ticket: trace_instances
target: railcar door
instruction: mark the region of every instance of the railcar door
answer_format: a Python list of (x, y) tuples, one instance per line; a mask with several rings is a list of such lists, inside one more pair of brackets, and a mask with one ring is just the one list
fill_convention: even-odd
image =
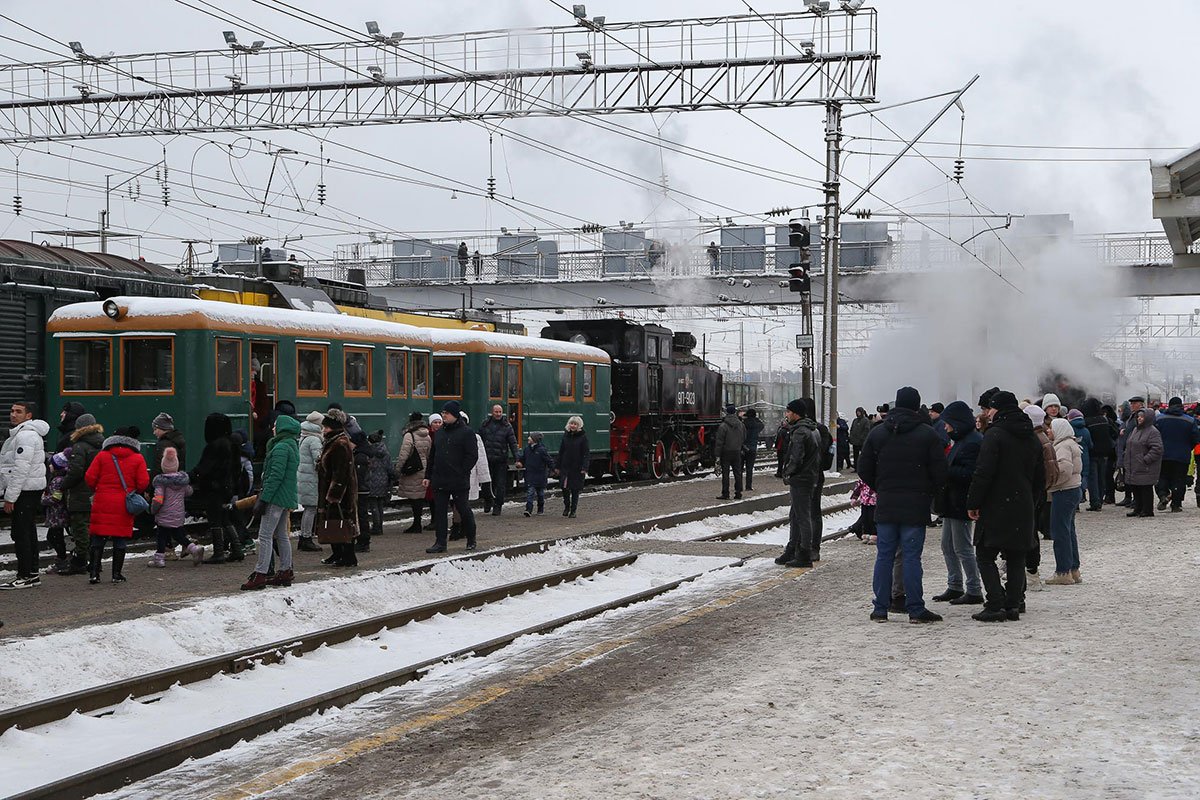
[(251, 341), (249, 366), (250, 376), (251, 433), (256, 452), (260, 457), (265, 454), (265, 444), (270, 435), (269, 426), (270, 414), (276, 403), (278, 387), (277, 361), (277, 343), (265, 341)]
[(524, 447), (524, 439), (522, 433), (522, 360), (510, 359), (506, 362), (507, 381), (506, 379), (508, 396), (507, 407), (508, 417), (514, 429), (519, 446)]

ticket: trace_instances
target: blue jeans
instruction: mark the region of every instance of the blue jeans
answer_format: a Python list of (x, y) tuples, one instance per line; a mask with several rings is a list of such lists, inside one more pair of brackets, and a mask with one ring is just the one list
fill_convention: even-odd
[(877, 556), (874, 568), (873, 582), (874, 594), (874, 608), (877, 613), (886, 613), (890, 604), (893, 580), (892, 576), (893, 564), (897, 550), (902, 552), (902, 569), (907, 611), (911, 617), (919, 615), (926, 610), (923, 598), (921, 557), (927, 528), (924, 524), (885, 523), (877, 521)]
[(1088, 478), (1088, 492), (1089, 506), (1094, 509), (1098, 509), (1102, 507), (1105, 490), (1104, 484), (1107, 476), (1107, 457), (1091, 457), (1090, 470)]
[(536, 498), (538, 512), (541, 513), (544, 509), (544, 502), (546, 486), (527, 485), (526, 490), (526, 511), (532, 512), (534, 507), (534, 502)]
[(972, 537), (973, 525), (971, 521), (958, 519), (944, 518), (941, 542), (941, 548), (947, 568), (947, 588), (960, 591), (964, 591), (964, 576), (965, 578), (965, 593), (982, 597), (982, 585)]
[(1051, 493), (1051, 533), (1057, 574), (1067, 573), (1080, 567), (1075, 521), (1075, 514), (1079, 503), (1080, 493), (1079, 488), (1072, 488)]

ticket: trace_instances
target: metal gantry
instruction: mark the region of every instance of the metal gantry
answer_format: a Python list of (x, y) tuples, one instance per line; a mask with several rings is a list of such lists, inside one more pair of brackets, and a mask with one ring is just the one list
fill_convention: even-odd
[(618, 23), (583, 20), (572, 26), (496, 30), (405, 38), (387, 37), (311, 45), (247, 46), (231, 42), (227, 49), (94, 57), (81, 50), (74, 60), (0, 66), (0, 142), (11, 143), (210, 132), (333, 127), (472, 119), (763, 108), (875, 100), (877, 58), (876, 11), (864, 8), (855, 12), (787, 13)]

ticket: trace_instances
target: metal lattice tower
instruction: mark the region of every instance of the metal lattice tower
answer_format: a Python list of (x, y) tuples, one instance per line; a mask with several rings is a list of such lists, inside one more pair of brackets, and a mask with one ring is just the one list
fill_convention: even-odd
[(0, 142), (11, 143), (203, 132), (311, 128), (475, 119), (762, 108), (875, 100), (877, 53), (876, 11), (864, 8), (855, 12), (793, 13), (602, 24), (586, 20), (577, 25), (275, 47), (231, 43), (229, 49), (96, 57), (80, 51), (76, 60), (0, 66)]

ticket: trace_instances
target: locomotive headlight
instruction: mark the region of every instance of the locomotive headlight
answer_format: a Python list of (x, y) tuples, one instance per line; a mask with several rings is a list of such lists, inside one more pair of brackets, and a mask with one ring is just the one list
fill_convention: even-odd
[(784, 280), (782, 280), (778, 282), (778, 286), (781, 288), (786, 288), (788, 285), (788, 281)]
[(748, 279), (744, 279), (742, 282), (742, 286), (745, 288), (750, 288), (751, 286), (751, 281)]
[(102, 304), (103, 313), (112, 320), (117, 320), (121, 318), (122, 314), (122, 310), (115, 300), (109, 299)]
[(582, 345), (586, 345), (588, 342), (587, 336), (582, 333), (577, 333), (570, 337), (570, 342)]
[(602, 297), (598, 297), (595, 302), (599, 305), (604, 305), (608, 302), (606, 298)]
[(494, 305), (495, 304), (495, 300), (491, 298), (485, 298), (483, 301), (485, 305), (490, 306)]

